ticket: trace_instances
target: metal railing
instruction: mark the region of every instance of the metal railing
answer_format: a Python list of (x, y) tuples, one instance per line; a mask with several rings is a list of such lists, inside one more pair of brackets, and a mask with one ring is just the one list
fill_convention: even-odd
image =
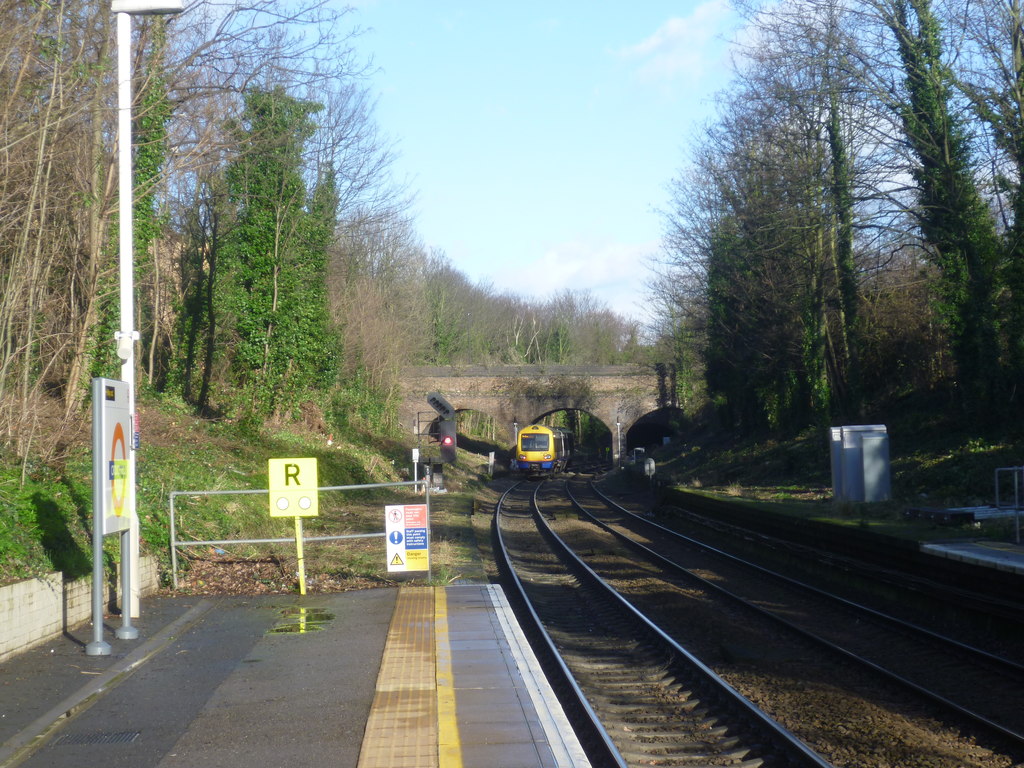
[[(172, 491), (169, 495), (169, 522), (173, 588), (178, 589), (178, 548), (198, 546), (227, 546), (239, 544), (257, 544), (290, 543), (296, 540), (292, 537), (252, 539), (184, 540), (177, 540), (175, 499), (180, 496), (198, 497), (270, 494), (269, 489), (250, 489), (246, 490), (182, 491)], [(426, 503), (429, 517), (430, 483), (421, 480), (398, 482), (352, 485), (318, 487), (316, 492), (347, 491), (402, 487), (425, 488)], [(372, 533), (332, 535), (326, 536), (302, 537), (303, 543), (362, 538), (385, 537), (385, 530)]]
[[(1024, 492), (1024, 465), (1014, 467), (1004, 467), (996, 469), (994, 482), (995, 490), (995, 508), (1000, 509), (1011, 509), (1015, 511), (1015, 544), (1021, 544), (1021, 534), (1020, 521), (1022, 508), (1021, 497)], [(1012, 504), (1003, 501), (1001, 493), (1001, 477), (1007, 474), (1011, 475), (1013, 500)]]

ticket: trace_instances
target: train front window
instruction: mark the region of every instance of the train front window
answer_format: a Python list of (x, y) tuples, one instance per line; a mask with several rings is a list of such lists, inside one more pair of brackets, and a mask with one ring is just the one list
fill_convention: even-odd
[(544, 451), (549, 450), (549, 436), (545, 434), (525, 434), (521, 436), (521, 450), (525, 452)]

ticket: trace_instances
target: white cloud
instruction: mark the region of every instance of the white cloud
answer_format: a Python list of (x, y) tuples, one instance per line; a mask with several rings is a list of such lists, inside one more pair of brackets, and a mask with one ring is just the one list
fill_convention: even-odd
[(695, 8), (689, 16), (671, 18), (649, 37), (636, 44), (619, 50), (618, 54), (622, 59), (639, 61), (638, 74), (643, 81), (658, 83), (671, 83), (683, 80), (690, 82), (699, 80), (708, 70), (720, 64), (722, 40), (735, 18), (729, 0), (708, 0)]
[(544, 299), (564, 290), (587, 291), (618, 314), (643, 321), (649, 317), (644, 307), (645, 281), (647, 275), (646, 258), (658, 249), (657, 243), (631, 244), (608, 242), (603, 243), (572, 241), (551, 246), (540, 256), (531, 261), (517, 260), (492, 270), (489, 276), (498, 285), (520, 295)]

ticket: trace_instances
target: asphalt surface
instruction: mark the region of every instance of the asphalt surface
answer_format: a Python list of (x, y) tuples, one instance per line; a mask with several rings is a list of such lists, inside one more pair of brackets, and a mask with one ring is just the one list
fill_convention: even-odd
[(87, 656), (84, 648), (93, 638), (89, 624), (0, 663), (0, 768), (90, 768), (200, 766), (207, 768), (260, 768), (314, 766), (355, 767), (398, 590), (376, 589), (326, 595), (143, 599), (140, 617), (131, 623), (140, 630), (136, 640), (117, 640), (112, 631), (121, 621), (114, 619), (103, 635), (113, 651), (107, 656)]

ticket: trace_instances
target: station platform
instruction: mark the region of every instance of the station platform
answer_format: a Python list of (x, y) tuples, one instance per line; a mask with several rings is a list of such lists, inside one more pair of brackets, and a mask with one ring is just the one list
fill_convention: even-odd
[(922, 552), (1020, 575), (1024, 575), (1024, 545), (1009, 542), (986, 540), (957, 540), (953, 541), (922, 543), (920, 547)]
[(105, 627), (113, 652), (103, 657), (84, 654), (93, 629), (87, 624), (0, 663), (0, 768), (164, 768), (328, 765), (338, 768), (589, 768), (590, 764), (534, 656), (500, 587), (489, 583), (441, 587), (399, 587), (303, 596), (278, 595), (199, 598), (159, 597), (144, 599), (137, 640), (115, 640), (112, 626)]
[(514, 617), (500, 587), (475, 585), (400, 590), (390, 629), (358, 763), (359, 768), (581, 768), (590, 765)]

